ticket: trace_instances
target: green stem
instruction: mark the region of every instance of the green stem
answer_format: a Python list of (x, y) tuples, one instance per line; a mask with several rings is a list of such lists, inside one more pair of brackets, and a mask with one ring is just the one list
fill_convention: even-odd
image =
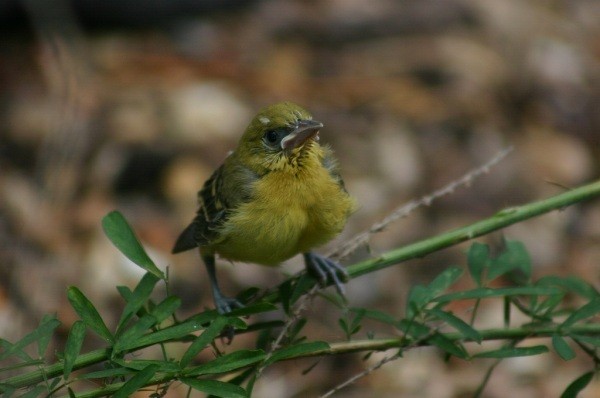
[[(401, 337), (396, 338), (359, 340), (330, 343), (329, 348), (304, 352), (287, 358), (285, 360), (330, 355), (336, 355), (369, 351), (382, 351), (390, 349), (405, 348), (414, 345), (414, 341)], [(496, 340), (511, 340), (516, 341), (527, 338), (549, 337), (556, 333), (567, 335), (575, 334), (584, 335), (598, 335), (600, 331), (600, 324), (584, 324), (571, 327), (566, 330), (557, 325), (534, 329), (530, 328), (492, 329), (479, 331), (483, 341)], [(115, 383), (102, 388), (77, 394), (76, 398), (92, 398), (110, 395), (119, 389), (125, 383)], [(149, 381), (146, 386), (159, 384), (178, 378), (173, 372), (156, 376)], [(469, 341), (460, 333), (442, 333), (446, 338), (453, 341)], [(422, 346), (429, 345), (425, 340), (415, 345)]]
[(599, 196), (600, 196), (600, 181), (595, 182), (543, 200), (516, 207), (509, 208), (502, 210), (491, 217), (464, 227), (387, 252), (377, 257), (346, 267), (351, 279), (362, 275), (373, 272), (410, 259), (418, 258), (437, 251), (489, 233), (554, 210), (560, 210), (570, 205)]
[[(49, 379), (58, 376), (62, 374), (64, 370), (64, 366), (63, 362), (58, 362), (51, 365), (46, 366), (38, 370), (9, 378), (1, 381), (2, 384), (9, 385), (15, 388), (20, 388), (37, 384), (45, 378)], [(83, 368), (104, 361), (110, 357), (110, 349), (100, 349), (79, 355), (73, 366), (73, 370)], [(2, 386), (0, 386), (0, 393), (2, 390)]]
[[(518, 340), (528, 338), (545, 337), (549, 337), (557, 333), (564, 335), (578, 334), (591, 335), (597, 335), (600, 331), (600, 324), (583, 324), (564, 330), (557, 325), (545, 327), (533, 328), (490, 329), (479, 331), (483, 341), (508, 339), (513, 340)], [(297, 357), (308, 357), (326, 355), (333, 355), (366, 351), (380, 351), (395, 348), (402, 348), (413, 344), (411, 340), (400, 337), (399, 338), (358, 340), (347, 342), (330, 343), (328, 349), (318, 350), (308, 353), (303, 353)], [(461, 333), (456, 332), (454, 333), (443, 333), (444, 337), (452, 341), (471, 341), (464, 337)], [(429, 345), (426, 341), (419, 345)]]

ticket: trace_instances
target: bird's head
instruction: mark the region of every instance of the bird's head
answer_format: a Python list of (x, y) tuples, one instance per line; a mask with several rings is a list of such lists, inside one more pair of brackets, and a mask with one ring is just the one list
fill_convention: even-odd
[(286, 169), (294, 170), (302, 166), (302, 161), (319, 150), (318, 139), (319, 129), (323, 127), (322, 123), (312, 120), (312, 116), (306, 110), (295, 104), (288, 102), (281, 102), (264, 108), (253, 118), (241, 139), (236, 151), (243, 160), (245, 164), (260, 173), (265, 172)]

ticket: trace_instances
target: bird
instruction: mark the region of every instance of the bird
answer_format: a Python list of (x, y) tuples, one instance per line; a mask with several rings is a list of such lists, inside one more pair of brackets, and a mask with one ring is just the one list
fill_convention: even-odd
[(223, 294), (217, 281), (215, 262), (216, 254), (227, 260), (275, 266), (302, 252), (306, 270), (324, 286), (329, 279), (344, 296), (343, 280), (349, 275), (340, 264), (312, 250), (326, 243), (342, 232), (349, 216), (357, 209), (356, 200), (346, 190), (337, 162), (330, 147), (320, 143), (319, 133), (324, 124), (314, 120), (309, 112), (292, 102), (281, 102), (262, 108), (248, 125), (237, 146), (204, 184), (198, 193), (198, 209), (195, 217), (179, 236), (172, 250), (173, 254), (198, 248), (209, 277), (214, 302), (218, 312), (224, 314), (243, 307), (242, 302)]

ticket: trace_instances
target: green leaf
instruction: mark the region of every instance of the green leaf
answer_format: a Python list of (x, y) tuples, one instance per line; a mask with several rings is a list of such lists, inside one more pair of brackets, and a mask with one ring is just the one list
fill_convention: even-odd
[(445, 291), (459, 279), (463, 275), (463, 270), (459, 268), (455, 267), (450, 267), (438, 275), (428, 286), (431, 297), (435, 297)]
[(181, 306), (181, 298), (174, 296), (169, 296), (156, 306), (152, 310), (150, 314), (156, 318), (157, 324), (161, 323), (169, 317), (173, 315), (176, 310)]
[(4, 383), (0, 383), (0, 392), (4, 393), (3, 398), (12, 398), (12, 397), (16, 390), (17, 389), (13, 387), (5, 384)]
[(527, 280), (529, 280), (531, 273), (531, 260), (528, 252), (522, 242), (504, 239), (504, 251), (497, 257), (491, 260), (488, 275), (488, 280), (493, 280), (509, 272), (517, 269), (521, 271)]
[(447, 294), (434, 298), (433, 300), (441, 303), (459, 300), (474, 299), (480, 299), (496, 297), (525, 295), (526, 296), (549, 296), (563, 293), (557, 287), (526, 286), (528, 287), (496, 288), (498, 289), (486, 288), (477, 288), (470, 290)]
[(461, 276), (463, 271), (459, 268), (454, 267), (450, 267), (437, 276), (427, 287), (419, 284), (413, 286), (409, 292), (407, 303), (406, 313), (408, 318), (413, 318), (424, 309), (426, 305), (430, 303), (433, 299), (451, 286)]
[[(288, 341), (295, 342), (296, 342), (298, 334), (302, 331), (307, 322), (307, 318), (300, 317), (289, 327), (287, 335)], [(302, 340), (305, 337), (301, 337)]]
[(20, 396), (22, 398), (36, 398), (40, 396), (45, 390), (45, 386), (41, 385), (39, 385), (34, 388), (30, 390), (26, 393)]
[(235, 309), (226, 315), (237, 317), (253, 315), (259, 313), (263, 313), (277, 310), (277, 306), (271, 303), (267, 302), (259, 302), (254, 304), (240, 308)]
[[(37, 365), (40, 360), (33, 360), (26, 352), (22, 350), (22, 348), (17, 347), (13, 348), (14, 344), (13, 344), (6, 340), (0, 338), (0, 346), (3, 352), (11, 351), (10, 355), (14, 355), (20, 359), (28, 363), (33, 363)], [(8, 368), (2, 368), (3, 371)]]
[(555, 350), (563, 360), (567, 361), (573, 359), (576, 355), (573, 349), (571, 348), (563, 337), (555, 333), (552, 337), (552, 343)]
[(60, 321), (59, 321), (54, 317), (46, 318), (46, 321), (43, 322), (33, 331), (24, 336), (21, 340), (9, 346), (9, 348), (5, 351), (0, 354), (0, 360), (6, 359), (12, 355), (16, 355), (21, 356), (22, 349), (32, 343), (40, 340), (53, 333), (56, 328), (60, 325)]
[[(49, 385), (47, 385), (47, 388), (49, 391), (54, 390), (57, 385), (62, 382), (61, 378), (57, 377), (53, 378), (54, 379), (49, 380)], [(62, 386), (61, 387), (62, 389)]]
[[(244, 371), (239, 373), (239, 374), (228, 381), (231, 384), (237, 385), (239, 386), (251, 376), (256, 374), (256, 370), (254, 367), (250, 367)], [(252, 396), (249, 394), (248, 392), (248, 396)]]
[(438, 347), (448, 354), (452, 355), (458, 358), (465, 359), (465, 360), (469, 358), (468, 354), (464, 347), (459, 342), (453, 341), (449, 339), (441, 333), (436, 332), (430, 337), (426, 339), (427, 342)]
[(543, 345), (536, 345), (538, 346), (522, 347), (508, 347), (502, 348), (495, 350), (483, 352), (473, 355), (474, 358), (502, 358), (519, 357), (537, 355), (545, 353), (549, 351), (547, 347)]
[(118, 249), (128, 258), (137, 265), (161, 279), (165, 279), (165, 275), (154, 263), (147, 254), (137, 237), (121, 213), (117, 211), (112, 211), (102, 219), (102, 224), (105, 234)]
[(289, 303), (290, 307), (292, 305), (316, 283), (314, 279), (310, 275), (304, 274), (300, 276), (300, 277), (294, 285), (292, 289), (292, 292), (290, 296)]
[(112, 368), (93, 372), (83, 374), (77, 378), (78, 380), (97, 379), (113, 378), (118, 377), (125, 376), (133, 373), (134, 371), (131, 369), (123, 367), (116, 368)]
[(253, 393), (253, 389), (256, 381), (257, 379), (257, 374), (255, 371), (254, 373), (249, 379), (246, 385), (246, 389), (249, 397), (252, 397)]
[(408, 336), (412, 337), (413, 339), (418, 340), (431, 334), (431, 328), (425, 325), (414, 320), (402, 319), (396, 325), (398, 329)]
[(180, 361), (180, 366), (184, 368), (196, 357), (198, 353), (205, 349), (215, 338), (219, 336), (224, 327), (229, 324), (229, 319), (224, 316), (220, 316), (213, 320), (209, 327), (205, 329), (203, 333), (196, 338), (186, 351)]
[[(18, 369), (35, 366), (39, 368), (40, 366), (45, 364), (45, 361), (40, 359), (34, 360), (30, 359), (25, 362), (21, 362), (16, 364), (11, 365), (0, 368), (0, 372), (6, 372)], [(0, 381), (0, 386), (2, 386), (2, 384)]]
[(397, 325), (398, 329), (413, 339), (415, 343), (426, 342), (436, 346), (446, 352), (459, 358), (468, 359), (468, 354), (462, 345), (449, 339), (445, 336), (433, 330), (428, 326), (413, 320), (402, 319)]
[(575, 276), (560, 277), (555, 275), (551, 275), (540, 278), (536, 283), (537, 286), (556, 286), (561, 288), (590, 300), (600, 297), (600, 293), (591, 285), (587, 282)]
[(600, 337), (583, 335), (578, 334), (574, 334), (569, 336), (578, 342), (592, 345), (592, 346), (600, 348)]
[(291, 302), (292, 288), (292, 283), (293, 279), (288, 279), (280, 285), (278, 289), (279, 291), (279, 296), (280, 296), (283, 309), (286, 315), (290, 315), (290, 308), (293, 303)]
[(468, 324), (461, 319), (449, 312), (444, 311), (437, 308), (433, 308), (426, 311), (430, 314), (454, 328), (462, 334), (467, 339), (480, 343), (482, 339), (480, 333)]
[(476, 242), (474, 242), (469, 249), (467, 253), (467, 260), (469, 272), (472, 278), (479, 287), (483, 285), (483, 278), (485, 269), (489, 266), (489, 256), (490, 252), (489, 245)]
[(349, 326), (344, 318), (339, 318), (338, 320), (338, 324), (346, 336), (349, 338), (351, 335)]
[(155, 365), (157, 367), (156, 371), (163, 372), (178, 372), (180, 369), (178, 363), (169, 361), (159, 360), (136, 360), (114, 359), (113, 362), (125, 368), (131, 369), (137, 371), (142, 370), (151, 365)]
[(417, 284), (412, 287), (409, 292), (407, 301), (407, 305), (406, 310), (407, 318), (412, 318), (416, 316), (430, 301), (432, 295), (429, 289), (423, 285)]
[(345, 296), (341, 295), (335, 290), (332, 289), (331, 291), (320, 291), (319, 296), (339, 309), (343, 309), (347, 308), (347, 301)]
[(116, 335), (118, 336), (131, 318), (148, 300), (156, 284), (160, 280), (156, 276), (148, 272), (142, 278), (130, 296), (118, 323)]
[(129, 287), (125, 286), (117, 286), (116, 288), (119, 293), (123, 299), (127, 302), (130, 300), (131, 296), (133, 293)]
[(210, 394), (217, 397), (228, 398), (246, 398), (249, 396), (243, 388), (233, 384), (219, 381), (217, 380), (204, 380), (189, 378), (182, 378), (181, 381), (195, 390)]
[[(504, 298), (503, 296), (503, 313), (504, 327), (507, 328), (509, 327), (511, 318), (511, 304), (512, 302), (510, 297), (505, 296)], [(533, 298), (537, 298), (537, 296), (533, 296)]]
[(274, 341), (273, 330), (272, 328), (267, 328), (259, 331), (256, 339), (255, 348), (262, 350), (266, 350), (270, 347), (272, 342)]
[(395, 317), (387, 313), (382, 311), (363, 308), (350, 308), (350, 311), (358, 313), (361, 313), (364, 317), (378, 321), (395, 327), (399, 321)]
[[(41, 335), (37, 342), (38, 350), (38, 354), (39, 358), (43, 358), (46, 352), (48, 345), (52, 338), (53, 330), (52, 330), (47, 333)], [(40, 324), (46, 323), (54, 319), (57, 319), (55, 315), (46, 314), (42, 318)]]
[(64, 368), (63, 372), (65, 381), (67, 380), (72, 370), (74, 364), (79, 354), (85, 337), (86, 327), (85, 323), (79, 320), (74, 322), (69, 332), (64, 351)]
[(313, 342), (302, 343), (286, 347), (275, 351), (267, 361), (266, 360), (265, 366), (281, 360), (292, 358), (306, 354), (312, 353), (316, 351), (320, 351), (327, 350), (331, 347), (326, 342), (317, 341)]
[(354, 332), (352, 334), (356, 333), (360, 329), (362, 320), (365, 316), (366, 310), (364, 311), (360, 311), (356, 312), (354, 317), (352, 318), (350, 326), (350, 330)]
[(134, 346), (143, 335), (150, 330), (150, 328), (156, 324), (157, 322), (156, 318), (148, 314), (143, 316), (129, 328), (120, 335), (117, 339), (113, 347), (113, 356), (125, 350), (129, 347)]
[(237, 294), (236, 294), (235, 298), (241, 302), (246, 303), (251, 301), (258, 297), (262, 290), (256, 287), (249, 287), (242, 291)]
[(589, 318), (597, 314), (600, 310), (600, 298), (597, 298), (584, 305), (580, 308), (572, 313), (560, 326), (560, 328), (567, 328), (578, 322)]
[(551, 296), (542, 301), (535, 307), (534, 312), (540, 316), (551, 317), (554, 310), (561, 304), (564, 298), (565, 293), (557, 295)]
[(184, 372), (185, 376), (196, 376), (222, 373), (231, 371), (242, 368), (261, 361), (265, 358), (266, 354), (261, 350), (239, 350), (217, 358), (211, 361), (194, 367)]
[(129, 350), (151, 345), (162, 342), (178, 340), (202, 329), (208, 323), (218, 316), (217, 310), (211, 310), (192, 317), (185, 321), (176, 325), (142, 336), (134, 343), (130, 346), (125, 346), (121, 348), (124, 350)]
[(577, 398), (579, 393), (590, 383), (594, 376), (594, 372), (589, 372), (584, 374), (572, 382), (566, 389), (561, 396), (561, 398)]
[(142, 370), (138, 372), (121, 387), (117, 390), (113, 396), (113, 398), (128, 398), (141, 388), (145, 386), (155, 374), (159, 367), (156, 365), (149, 365)]
[(113, 343), (114, 339), (112, 335), (106, 326), (95, 307), (93, 305), (87, 298), (77, 287), (72, 286), (68, 288), (67, 295), (72, 306), (83, 322), (93, 331), (108, 342)]

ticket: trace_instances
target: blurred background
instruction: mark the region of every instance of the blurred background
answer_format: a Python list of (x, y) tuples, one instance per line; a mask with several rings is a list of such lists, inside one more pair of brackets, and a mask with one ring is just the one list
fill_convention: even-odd
[[(377, 0), (236, 1), (232, 0), (57, 0), (51, 4), (36, 0), (1, 0), (0, 5), (0, 336), (14, 342), (35, 327), (44, 313), (57, 313), (62, 322), (54, 348), (60, 348), (75, 317), (65, 297), (66, 286), (77, 285), (97, 306), (109, 324), (116, 323), (122, 303), (114, 286), (135, 286), (142, 272), (125, 260), (103, 235), (99, 220), (114, 208), (125, 215), (158, 265), (169, 268), (173, 293), (183, 297), (182, 317), (213, 306), (205, 271), (196, 252), (171, 256), (173, 241), (195, 214), (196, 192), (234, 146), (250, 119), (263, 106), (283, 99), (298, 102), (326, 125), (320, 136), (338, 155), (347, 187), (361, 205), (336, 244), (363, 230), (400, 205), (435, 190), (488, 160), (510, 144), (516, 149), (485, 176), (393, 224), (371, 241), (370, 252), (376, 254), (481, 219), (503, 208), (550, 196), (598, 178), (600, 171), (600, 2), (593, 0)], [(537, 276), (576, 274), (600, 288), (600, 206), (597, 200), (504, 229), (506, 238), (522, 240), (530, 251)], [(364, 378), (337, 395), (347, 397), (471, 397), (492, 362), (445, 361), (436, 349), (418, 349)], [(350, 281), (348, 288), (349, 305), (387, 311), (399, 318), (404, 312), (406, 295), (412, 284), (428, 282), (446, 267), (465, 264), (465, 244)], [(503, 361), (493, 374), (483, 397), (557, 397), (570, 382), (594, 365), (582, 356), (567, 362), (552, 354)], [(324, 359), (305, 376), (301, 373), (315, 361), (294, 361), (269, 369), (254, 389), (257, 397), (315, 397), (382, 358), (376, 354), (365, 360), (360, 354)], [(232, 295), (250, 286), (270, 288), (303, 266), (297, 258), (276, 269), (224, 262), (218, 270), (224, 292)], [(342, 313), (323, 299), (315, 299), (307, 314), (309, 338), (337, 341), (345, 337), (336, 322)], [(491, 301), (484, 306), (478, 327), (494, 327), (502, 324), (502, 305)], [(368, 323), (358, 337), (395, 335), (391, 329)], [(236, 337), (234, 347), (252, 347), (256, 336)], [(595, 379), (581, 397), (600, 396), (600, 383)], [(363, 248), (346, 260), (347, 265), (369, 255)], [(185, 396), (186, 389), (173, 387), (167, 396)], [(87, 349), (102, 346), (99, 340), (88, 338)], [(496, 244), (500, 233), (479, 240)], [(469, 306), (455, 308), (457, 315), (468, 315)]]

